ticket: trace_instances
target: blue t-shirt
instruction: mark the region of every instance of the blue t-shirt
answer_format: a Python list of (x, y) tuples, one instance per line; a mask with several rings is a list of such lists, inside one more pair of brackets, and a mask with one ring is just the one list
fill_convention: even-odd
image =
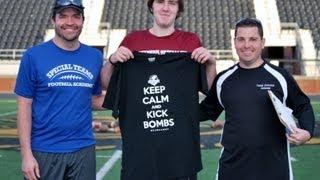
[(26, 51), (22, 58), (16, 83), (15, 92), (16, 94), (33, 100), (32, 107), (32, 119), (31, 146), (32, 150), (47, 152), (73, 152), (87, 146), (95, 144), (92, 128), (92, 95), (101, 95), (100, 74), (103, 60), (102, 53), (98, 50), (83, 44), (75, 51), (67, 51), (60, 48), (54, 44), (52, 40), (31, 48)]

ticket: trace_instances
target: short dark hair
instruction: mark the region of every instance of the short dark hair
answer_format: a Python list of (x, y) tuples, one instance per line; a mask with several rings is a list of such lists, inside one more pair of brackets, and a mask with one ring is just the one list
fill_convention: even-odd
[[(176, 19), (181, 16), (181, 15), (184, 10), (184, 1), (182, 0), (178, 0), (178, 13)], [(150, 13), (153, 14), (152, 10), (152, 6), (155, 0), (148, 0), (147, 5)]]
[(261, 21), (257, 19), (253, 18), (242, 18), (244, 19), (240, 19), (236, 24), (235, 29), (235, 36), (236, 38), (238, 28), (243, 27), (257, 27), (258, 29), (259, 34), (262, 40), (263, 36), (263, 29)]

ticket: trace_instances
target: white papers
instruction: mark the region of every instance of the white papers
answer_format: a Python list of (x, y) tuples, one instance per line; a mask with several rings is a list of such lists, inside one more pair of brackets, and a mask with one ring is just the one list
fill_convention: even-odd
[(295, 118), (292, 113), (292, 110), (286, 106), (275, 96), (271, 90), (268, 90), (268, 93), (271, 100), (281, 123), (292, 133), (294, 132), (292, 128), (293, 127), (297, 127), (295, 122)]

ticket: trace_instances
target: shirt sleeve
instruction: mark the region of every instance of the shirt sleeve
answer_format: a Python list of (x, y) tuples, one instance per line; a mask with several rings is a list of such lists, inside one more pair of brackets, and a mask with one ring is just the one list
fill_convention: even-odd
[(121, 46), (128, 47), (126, 48), (131, 47), (129, 45), (130, 39), (130, 35), (129, 37), (130, 33), (129, 35), (125, 36), (121, 43), (120, 43), (119, 47)]
[(96, 79), (92, 93), (94, 95), (100, 95), (102, 92), (102, 87), (101, 82), (100, 73), (102, 66), (103, 62), (103, 58), (102, 54), (99, 54), (99, 65), (98, 69), (99, 67), (98, 75)]
[(196, 35), (197, 39), (196, 43), (198, 44), (198, 47), (202, 47), (203, 46), (201, 41), (198, 35)]
[(202, 47), (203, 46), (201, 41), (198, 35), (194, 33), (191, 33), (190, 39), (187, 41), (191, 44), (189, 44), (190, 46), (198, 48), (198, 47)]
[(22, 96), (23, 97), (32, 99), (34, 96), (36, 85), (36, 68), (34, 64), (33, 65), (32, 60), (29, 54), (26, 52), (23, 56), (20, 64), (18, 73), (15, 86), (14, 92), (18, 95)]
[(224, 109), (219, 102), (217, 95), (216, 88), (217, 84), (217, 80), (218, 78), (216, 77), (210, 90), (208, 94), (205, 99), (201, 102), (200, 107), (200, 121), (211, 120), (215, 121), (219, 116), (223, 110)]
[(288, 87), (288, 97), (286, 102), (287, 106), (291, 108), (293, 110), (293, 114), (298, 120), (300, 128), (309, 131), (310, 135), (313, 136), (314, 129), (315, 125), (315, 119), (313, 110), (311, 105), (310, 100), (302, 91), (299, 87), (297, 83), (291, 75), (287, 72), (286, 71), (286, 76)]

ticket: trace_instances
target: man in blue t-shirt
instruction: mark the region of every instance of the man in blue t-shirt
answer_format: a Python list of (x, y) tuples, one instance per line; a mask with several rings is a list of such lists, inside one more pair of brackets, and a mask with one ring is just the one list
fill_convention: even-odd
[(82, 29), (84, 21), (84, 8), (81, 0), (56, 0), (55, 5), (53, 10), (52, 21), (55, 28), (55, 35), (53, 39), (49, 41), (31, 48), (27, 50), (22, 59), (16, 83), (15, 92), (17, 96), (18, 110), (17, 123), (21, 147), (22, 163), (22, 171), (26, 179), (53, 179), (57, 180), (64, 179), (84, 179), (86, 180), (95, 179), (95, 142), (92, 129), (92, 108), (101, 107), (103, 97), (101, 94), (100, 75), (103, 59), (101, 52), (86, 45), (80, 43), (78, 39)]

